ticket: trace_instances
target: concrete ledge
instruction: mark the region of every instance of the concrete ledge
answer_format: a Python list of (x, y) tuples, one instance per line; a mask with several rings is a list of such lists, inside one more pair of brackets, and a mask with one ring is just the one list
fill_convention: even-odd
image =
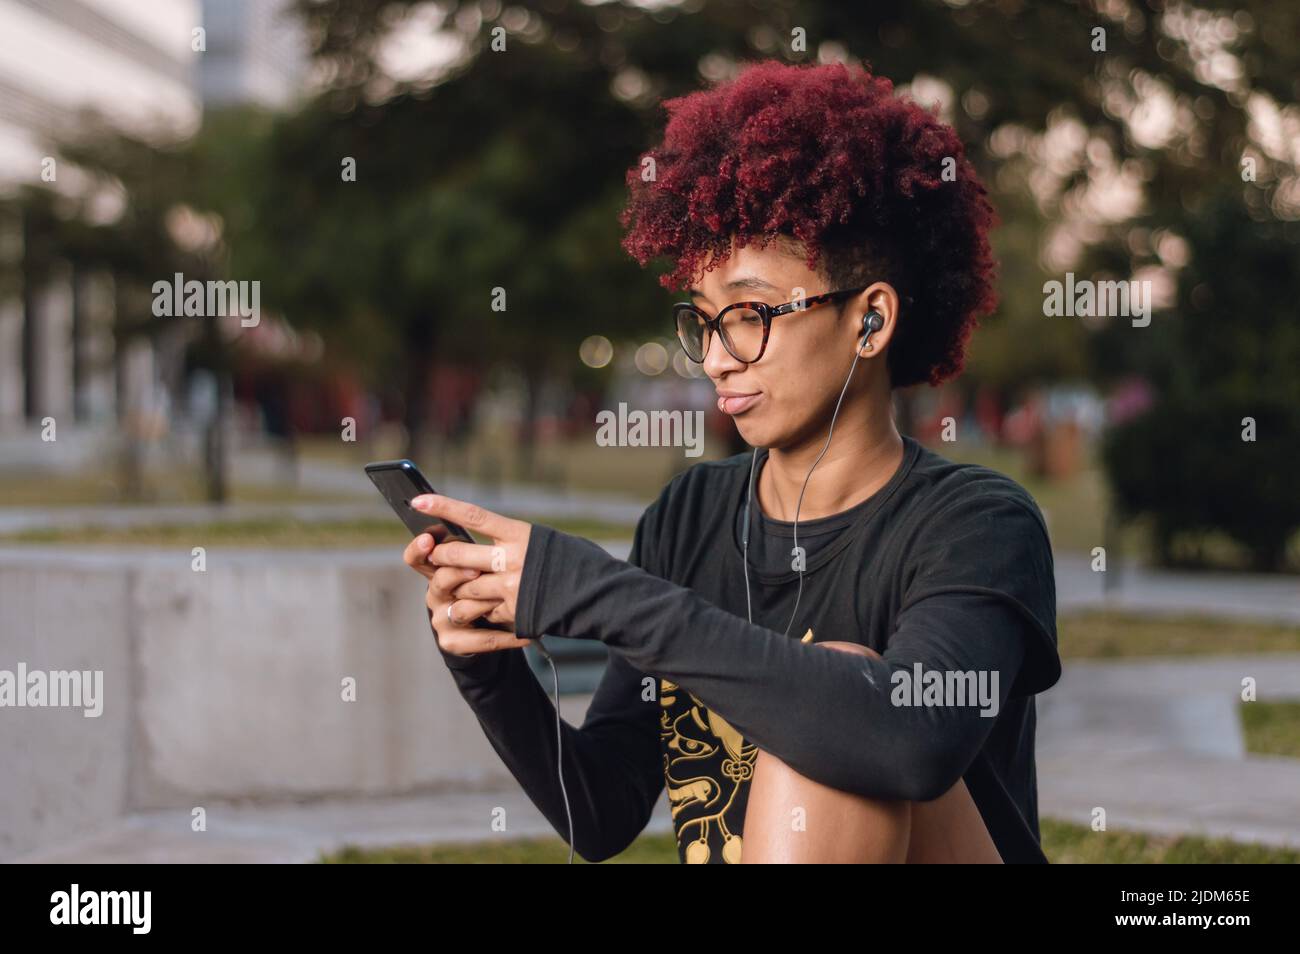
[[(514, 784), (451, 680), (428, 628), (423, 585), (390, 548), (362, 551), (208, 550), (206, 571), (194, 572), (188, 551), (11, 547), (0, 549), (0, 669), (103, 670), (103, 715), (87, 719), (80, 709), (0, 708), (0, 859), (11, 858), (103, 828), (112, 819), (147, 809), (189, 809), (209, 801), (260, 802), (490, 788)], [(590, 697), (564, 697), (565, 720), (579, 724)], [(355, 679), (356, 702), (342, 699), (343, 679)]]

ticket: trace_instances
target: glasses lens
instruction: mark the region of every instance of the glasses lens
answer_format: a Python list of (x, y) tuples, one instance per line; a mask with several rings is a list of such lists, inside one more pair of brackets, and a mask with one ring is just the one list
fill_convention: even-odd
[(760, 314), (755, 310), (745, 307), (734, 307), (725, 311), (722, 317), (721, 333), (729, 351), (739, 360), (748, 362), (757, 360), (763, 344), (764, 323)]
[(695, 361), (702, 361), (707, 350), (708, 338), (708, 329), (702, 315), (690, 308), (678, 308), (675, 313), (678, 338), (688, 357)]

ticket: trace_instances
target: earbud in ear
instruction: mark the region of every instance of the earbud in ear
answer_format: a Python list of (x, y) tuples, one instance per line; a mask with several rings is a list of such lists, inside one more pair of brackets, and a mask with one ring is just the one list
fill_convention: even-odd
[(867, 347), (870, 351), (869, 340), (871, 334), (882, 329), (884, 324), (884, 319), (877, 311), (873, 310), (863, 316), (863, 336), (858, 348)]

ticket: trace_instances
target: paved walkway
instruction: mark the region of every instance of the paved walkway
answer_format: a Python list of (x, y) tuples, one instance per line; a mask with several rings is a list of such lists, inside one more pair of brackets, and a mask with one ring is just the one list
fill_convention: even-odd
[[(1096, 806), (1106, 809), (1108, 827), (1168, 834), (1197, 834), (1300, 848), (1300, 760), (1245, 755), (1237, 704), (1242, 676), (1254, 676), (1261, 700), (1300, 699), (1300, 653), (1252, 656), (1070, 663), (1060, 684), (1039, 698), (1038, 761), (1040, 815), (1087, 825)], [(254, 806), (208, 806), (208, 832), (191, 833), (189, 810), (142, 812), (96, 835), (18, 859), (31, 862), (308, 862), (346, 845), (373, 846), (471, 841), (555, 834), (521, 791), (425, 794), (394, 798)], [(647, 831), (671, 831), (663, 795)], [(495, 808), (505, 808), (509, 832), (492, 832), (489, 821)]]
[[(252, 806), (208, 805), (207, 832), (192, 832), (189, 809), (140, 812), (93, 836), (15, 859), (18, 863), (307, 863), (347, 846), (384, 847), (403, 844), (422, 845), (555, 836), (555, 832), (519, 788), (509, 790), (465, 793), (435, 793), (398, 797)], [(662, 795), (646, 831), (671, 832), (666, 798)], [(504, 808), (508, 831), (491, 830), (494, 810)]]
[(1039, 719), (1037, 765), (1042, 815), (1090, 825), (1093, 808), (1106, 809), (1108, 826), (1170, 834), (1197, 834), (1300, 848), (1300, 759), (1246, 755), (1240, 721), (1242, 679), (1254, 677), (1260, 701), (1300, 700), (1300, 654), (1280, 654), (1068, 663), (1060, 683), (1038, 699)]
[(1055, 556), (1059, 612), (1088, 608), (1107, 608), (1127, 611), (1185, 615), (1201, 615), (1268, 620), (1300, 624), (1300, 577), (1281, 574), (1256, 574), (1209, 572), (1174, 572), (1134, 564), (1110, 568), (1112, 590), (1108, 593), (1104, 588), (1107, 574), (1092, 572), (1089, 558), (1080, 554), (1064, 553)]
[[(110, 505), (51, 507), (0, 507), (0, 535), (42, 528), (74, 528), (92, 526), (116, 528), (142, 526), (234, 522), (273, 518), (330, 523), (369, 518), (392, 519), (391, 511), (367, 481), (368, 492), (353, 501), (322, 503), (267, 503)], [(542, 487), (514, 485), (492, 491), (453, 480), (442, 483), (439, 489), (451, 496), (471, 500), (491, 510), (546, 519), (587, 518), (634, 527), (646, 505), (615, 494), (554, 490)]]

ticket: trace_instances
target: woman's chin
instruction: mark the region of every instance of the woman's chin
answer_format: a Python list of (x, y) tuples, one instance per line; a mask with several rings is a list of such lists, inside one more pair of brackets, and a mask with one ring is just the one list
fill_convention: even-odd
[(737, 431), (748, 445), (755, 448), (764, 447), (769, 447), (774, 436), (771, 429), (752, 419), (738, 419), (736, 421)]

